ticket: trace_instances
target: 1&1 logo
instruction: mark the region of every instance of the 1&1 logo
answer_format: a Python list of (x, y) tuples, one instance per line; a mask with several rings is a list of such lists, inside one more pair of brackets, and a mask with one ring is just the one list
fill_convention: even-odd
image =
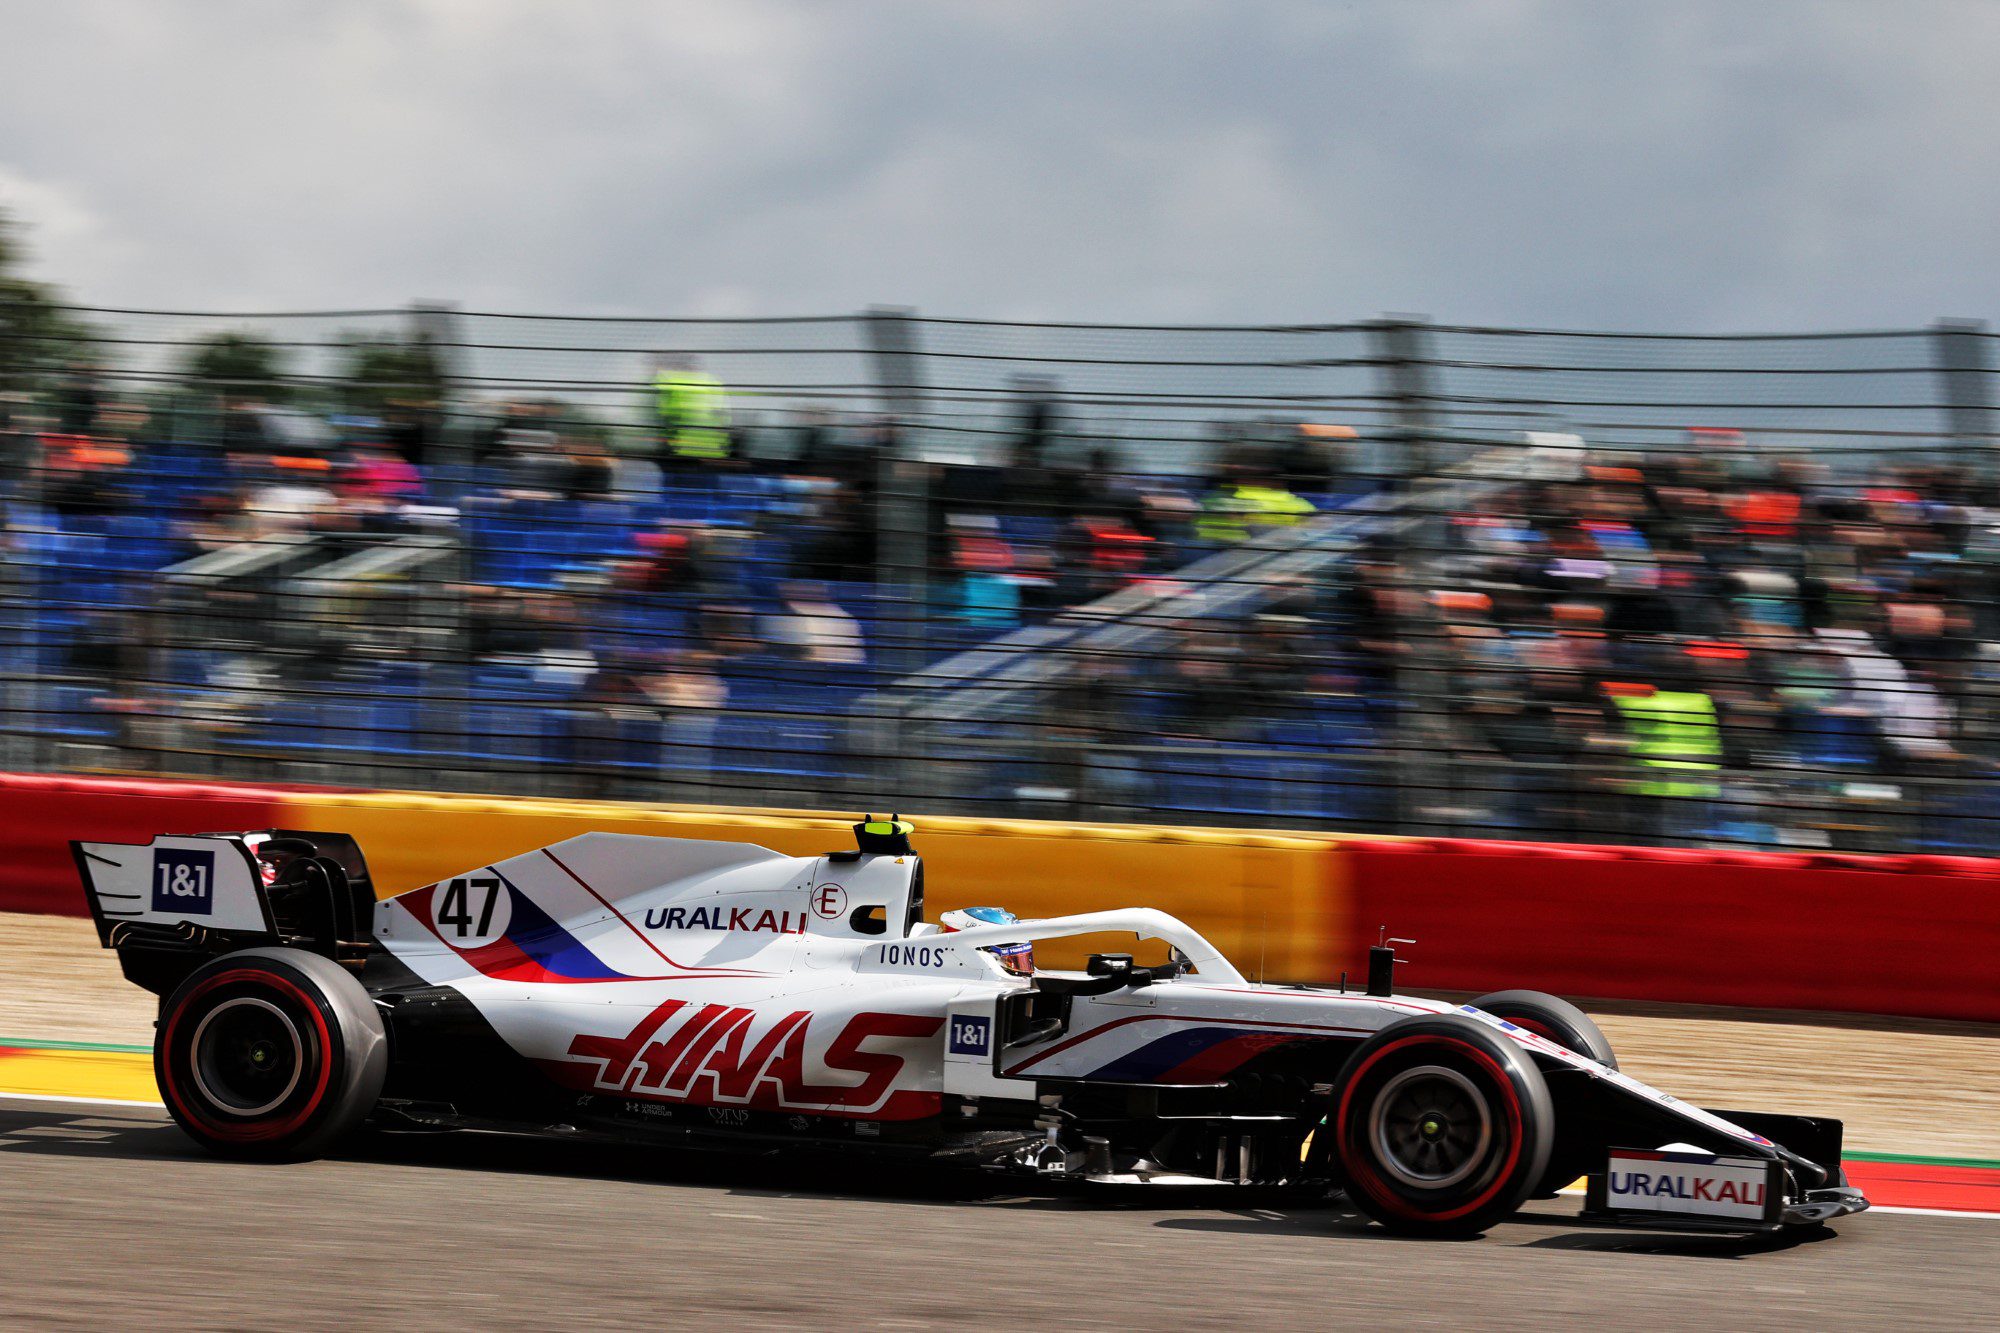
[(987, 1055), (990, 1044), (990, 1020), (985, 1017), (954, 1016), (950, 1021), (949, 1038), (949, 1049), (952, 1054)]
[(213, 910), (214, 852), (207, 850), (157, 849), (154, 854), (152, 905), (153, 911), (184, 915), (211, 915)]

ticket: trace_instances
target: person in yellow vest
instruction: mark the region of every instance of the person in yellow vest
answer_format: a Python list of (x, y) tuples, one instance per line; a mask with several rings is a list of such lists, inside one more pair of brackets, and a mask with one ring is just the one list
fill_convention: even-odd
[(1625, 730), (1630, 752), (1639, 773), (1624, 784), (1627, 791), (1641, 799), (1641, 828), (1661, 837), (1690, 832), (1701, 826), (1709, 803), (1719, 795), (1719, 779), (1724, 751), (1716, 704), (1710, 695), (1695, 689), (1661, 688), (1647, 684), (1607, 682), (1604, 687)]
[(728, 460), (731, 450), (731, 423), (726, 391), (720, 380), (704, 371), (693, 357), (679, 356), (662, 359), (653, 379), (654, 407), (661, 445), (660, 465), (670, 470), (691, 471), (711, 468)]
[(1241, 542), (1253, 534), (1297, 524), (1317, 512), (1315, 506), (1291, 490), (1247, 479), (1225, 483), (1203, 501), (1202, 510), (1194, 525), (1197, 540), (1214, 545), (1226, 545)]

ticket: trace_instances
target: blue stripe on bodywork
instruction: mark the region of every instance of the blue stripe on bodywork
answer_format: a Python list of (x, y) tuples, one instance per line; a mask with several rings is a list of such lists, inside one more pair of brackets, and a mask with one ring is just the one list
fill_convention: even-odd
[(502, 882), (511, 894), (513, 913), (506, 938), (523, 953), (548, 972), (563, 977), (580, 980), (625, 979), (627, 975), (608, 966), (513, 884), (503, 878)]
[(1126, 1082), (1148, 1082), (1224, 1040), (1240, 1034), (1241, 1030), (1223, 1027), (1198, 1027), (1177, 1031), (1155, 1039), (1091, 1072), (1087, 1077)]

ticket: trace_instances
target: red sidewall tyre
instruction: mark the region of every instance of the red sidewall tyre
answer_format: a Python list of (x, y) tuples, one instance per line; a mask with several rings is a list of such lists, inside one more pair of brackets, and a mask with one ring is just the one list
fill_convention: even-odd
[(1578, 1007), (1556, 996), (1532, 990), (1511, 990), (1485, 995), (1471, 1002), (1472, 1006), (1516, 1025), (1614, 1069), (1618, 1068), (1617, 1058), (1608, 1038), (1593, 1020)]
[[(1544, 1175), (1553, 1145), (1554, 1119), (1547, 1087), (1538, 1068), (1522, 1048), (1471, 1019), (1448, 1015), (1408, 1019), (1381, 1030), (1353, 1052), (1338, 1081), (1332, 1125), (1336, 1151), (1349, 1198), (1361, 1211), (1395, 1231), (1428, 1236), (1472, 1236), (1517, 1210)], [(1440, 1136), (1432, 1143), (1416, 1133), (1419, 1126)]]
[[(1554, 995), (1532, 990), (1519, 989), (1492, 993), (1472, 1001), (1472, 1006), (1616, 1070), (1619, 1062), (1609, 1039), (1590, 1017), (1573, 1004)], [(1603, 1144), (1572, 1137), (1553, 1154), (1548, 1168), (1535, 1190), (1536, 1197), (1553, 1197), (1565, 1186), (1601, 1166)]]
[(313, 1156), (356, 1127), (374, 1107), (386, 1075), (387, 1047), (383, 1023), (372, 1001), (350, 972), (329, 960), (297, 949), (261, 948), (224, 955), (195, 970), (163, 1004), (154, 1050), (156, 1080), (171, 1116), (202, 1146), (221, 1155), (266, 1159), (294, 1159)]

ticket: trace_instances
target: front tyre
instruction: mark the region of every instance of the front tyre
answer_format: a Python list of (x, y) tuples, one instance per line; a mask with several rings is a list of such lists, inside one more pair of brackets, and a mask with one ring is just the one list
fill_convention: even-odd
[(1521, 1047), (1468, 1018), (1442, 1015), (1404, 1020), (1379, 1031), (1353, 1052), (1338, 1080), (1333, 1126), (1337, 1153), (1348, 1196), (1361, 1211), (1395, 1232), (1449, 1238), (1475, 1234), (1520, 1208), (1547, 1169), (1555, 1120), (1543, 1075)]
[(387, 1070), (387, 1043), (381, 1015), (357, 979), (343, 967), (319, 955), (288, 948), (256, 948), (217, 957), (191, 974), (163, 1005), (154, 1052), (156, 1080), (171, 1116), (199, 1145), (219, 1155), (268, 1161), (314, 1157), (359, 1125), (377, 1102)]
[(1567, 1048), (1615, 1070), (1619, 1067), (1616, 1055), (1608, 1038), (1591, 1018), (1576, 1006), (1556, 996), (1532, 990), (1508, 990), (1483, 996), (1473, 1001), (1472, 1006)]
[[(1594, 1021), (1578, 1007), (1554, 995), (1531, 990), (1509, 990), (1485, 995), (1473, 1001), (1472, 1006), (1615, 1070), (1619, 1068), (1617, 1056), (1608, 1038)], [(1566, 1185), (1580, 1178), (1601, 1161), (1601, 1144), (1573, 1137), (1557, 1147), (1534, 1197), (1553, 1198)]]

